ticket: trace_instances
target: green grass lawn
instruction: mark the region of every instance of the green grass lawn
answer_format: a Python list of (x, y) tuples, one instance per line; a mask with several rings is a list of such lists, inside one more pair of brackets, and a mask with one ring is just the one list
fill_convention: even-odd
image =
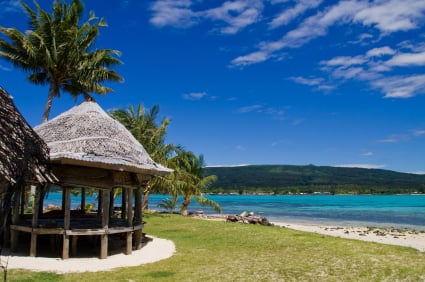
[(151, 235), (172, 240), (176, 245), (176, 253), (169, 259), (136, 267), (122, 268), (106, 272), (65, 274), (39, 273), (17, 270), (8, 270), (8, 281), (253, 281), (425, 281), (425, 254), (414, 249), (331, 237), (283, 228), (199, 220), (176, 215), (162, 215), (145, 215), (144, 220), (148, 223), (143, 231)]

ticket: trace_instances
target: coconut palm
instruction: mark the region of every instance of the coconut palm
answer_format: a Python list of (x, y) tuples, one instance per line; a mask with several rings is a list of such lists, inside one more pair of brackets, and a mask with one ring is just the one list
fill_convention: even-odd
[(183, 151), (178, 155), (171, 159), (169, 163), (169, 167), (174, 169), (174, 172), (167, 177), (171, 180), (170, 187), (174, 186), (173, 191), (176, 190), (183, 198), (181, 209), (181, 214), (187, 215), (188, 211), (188, 207), (193, 198), (201, 205), (213, 207), (216, 212), (221, 212), (221, 208), (219, 204), (209, 199), (202, 196), (202, 190), (206, 188), (214, 182), (218, 179), (215, 175), (203, 176), (204, 160), (202, 155), (198, 156), (189, 151)]
[(170, 122), (169, 118), (163, 118), (160, 124), (157, 124), (157, 119), (160, 109), (158, 105), (154, 105), (149, 111), (140, 103), (136, 108), (130, 104), (127, 109), (118, 109), (111, 112), (110, 115), (124, 125), (143, 146), (153, 159), (158, 162), (165, 161), (167, 160), (163, 158), (164, 153), (161, 148), (164, 144), (165, 140), (166, 131)]
[(188, 206), (193, 198), (202, 205), (208, 205), (213, 207), (216, 211), (220, 212), (221, 210), (218, 204), (206, 198), (202, 197), (202, 190), (216, 180), (216, 176), (202, 176), (204, 163), (203, 156), (198, 157), (191, 152), (184, 150), (181, 145), (165, 144), (165, 135), (170, 121), (165, 117), (160, 124), (155, 123), (159, 112), (159, 106), (155, 105), (149, 112), (140, 104), (136, 108), (130, 105), (127, 109), (116, 109), (109, 114), (124, 125), (143, 146), (155, 162), (159, 163), (174, 170), (171, 174), (165, 177), (157, 176), (150, 179), (147, 184), (144, 190), (143, 209), (148, 209), (148, 201), (151, 191), (170, 194), (175, 200), (179, 194), (183, 196), (182, 213), (186, 215)]
[(214, 210), (221, 213), (221, 208), (219, 204), (215, 202), (202, 196), (202, 190), (206, 188), (216, 181), (217, 177), (215, 175), (203, 176), (203, 169), (205, 166), (204, 160), (202, 155), (198, 156), (194, 155), (193, 153), (189, 152), (188, 157), (189, 170), (187, 171), (193, 176), (190, 180), (184, 187), (181, 192), (183, 197), (183, 201), (181, 211), (183, 215), (187, 214), (187, 210), (190, 203), (193, 197), (200, 205), (206, 206), (210, 206), (214, 208)]
[[(157, 119), (159, 111), (159, 105), (154, 105), (149, 111), (140, 104), (136, 108), (131, 105), (126, 109), (119, 109), (109, 112), (111, 116), (123, 124), (143, 146), (154, 161), (166, 166), (169, 158), (180, 147), (169, 144), (165, 144), (165, 139), (166, 131), (170, 122), (169, 118), (163, 118), (160, 124), (157, 124)], [(154, 187), (162, 187), (163, 185), (164, 179), (160, 177), (153, 177), (145, 186), (142, 206), (143, 210), (148, 209), (149, 196), (151, 191)]]
[(166, 198), (161, 201), (156, 207), (164, 209), (171, 213), (173, 212), (176, 207), (177, 203), (177, 197), (174, 197), (170, 198)]
[(107, 81), (122, 81), (122, 76), (108, 68), (122, 63), (116, 58), (121, 54), (116, 50), (106, 49), (91, 50), (99, 33), (99, 28), (107, 25), (103, 19), (97, 19), (94, 13), (90, 12), (88, 20), (82, 24), (79, 24), (83, 11), (83, 4), (81, 0), (73, 0), (69, 6), (60, 0), (56, 0), (53, 5), (51, 14), (43, 10), (38, 3), (34, 2), (37, 10), (33, 10), (26, 4), (22, 2), (22, 6), (29, 18), (29, 30), (23, 33), (15, 28), (7, 28), (0, 26), (0, 31), (9, 41), (0, 38), (0, 56), (27, 72), (29, 81), (38, 85), (49, 85), (49, 92), (43, 115), (43, 122), (47, 121), (50, 113), (53, 97), (60, 97), (61, 90), (67, 92), (73, 96), (83, 95), (87, 98), (90, 97), (90, 93), (105, 94), (113, 90), (101, 84)]

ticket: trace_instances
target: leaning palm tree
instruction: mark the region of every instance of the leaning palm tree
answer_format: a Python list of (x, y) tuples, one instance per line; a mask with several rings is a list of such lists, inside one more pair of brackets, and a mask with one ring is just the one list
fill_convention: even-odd
[(81, 0), (73, 0), (70, 6), (60, 0), (56, 0), (53, 5), (51, 14), (43, 10), (37, 2), (34, 2), (37, 10), (33, 10), (26, 4), (22, 2), (22, 6), (29, 18), (29, 30), (23, 33), (15, 28), (7, 28), (0, 26), (0, 31), (9, 41), (0, 38), (0, 56), (29, 73), (28, 78), (30, 82), (40, 85), (49, 85), (49, 92), (43, 115), (43, 122), (47, 121), (49, 116), (54, 96), (59, 98), (62, 90), (76, 97), (83, 94), (86, 98), (90, 98), (90, 93), (105, 94), (113, 90), (101, 84), (107, 81), (122, 81), (122, 77), (115, 71), (108, 68), (122, 63), (117, 58), (120, 54), (117, 50), (105, 49), (100, 49), (92, 51), (95, 40), (99, 33), (99, 28), (107, 25), (103, 19), (97, 19), (94, 13), (90, 12), (88, 20), (80, 25), (81, 18), (83, 11), (83, 5)]

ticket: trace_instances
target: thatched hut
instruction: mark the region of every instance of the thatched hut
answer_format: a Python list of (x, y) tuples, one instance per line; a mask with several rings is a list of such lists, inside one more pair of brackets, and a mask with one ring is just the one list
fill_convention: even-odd
[[(63, 236), (62, 258), (69, 258), (70, 239), (73, 253), (77, 253), (77, 239), (81, 236), (95, 236), (100, 238), (100, 258), (106, 258), (108, 254), (108, 236), (112, 234), (126, 234), (126, 255), (131, 253), (133, 245), (137, 248), (141, 247), (141, 231), (143, 227), (141, 204), (142, 191), (150, 177), (154, 175), (167, 175), (172, 171), (160, 165), (153, 161), (143, 147), (126, 128), (103, 111), (98, 104), (92, 101), (86, 101), (53, 119), (34, 128), (39, 135), (47, 144), (50, 150), (50, 156), (52, 169), (58, 179), (58, 185), (62, 188), (63, 196), (61, 213), (46, 213), (36, 220), (32, 227), (14, 226), (17, 231), (31, 232), (32, 238), (39, 234), (54, 234)], [(97, 214), (87, 214), (84, 209), (84, 197), (86, 188), (96, 188), (99, 192)], [(71, 212), (70, 197), (71, 190), (78, 190), (82, 193), (80, 210)], [(114, 208), (114, 192), (118, 188), (122, 190), (121, 214), (118, 218), (113, 212)], [(30, 255), (36, 256), (36, 242), (31, 242)]]
[(19, 208), (21, 200), (17, 195), (22, 195), (26, 185), (32, 184), (40, 186), (39, 190), (42, 194), (45, 190), (44, 184), (55, 181), (54, 175), (50, 172), (48, 164), (49, 160), (49, 151), (47, 146), (43, 140), (37, 135), (22, 116), (14, 104), (12, 98), (4, 89), (0, 87), (0, 190), (0, 202), (1, 206), (0, 213), (0, 240), (3, 244), (7, 239), (9, 222), (12, 203), (12, 199), (14, 199), (13, 207)]

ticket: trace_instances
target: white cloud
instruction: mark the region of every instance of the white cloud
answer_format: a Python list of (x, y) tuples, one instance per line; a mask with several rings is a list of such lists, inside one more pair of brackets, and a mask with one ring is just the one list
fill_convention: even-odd
[(399, 76), (392, 76), (379, 79), (371, 82), (372, 87), (378, 88), (385, 93), (385, 98), (407, 98), (415, 96), (419, 94), (425, 94), (425, 75), (421, 75)]
[(184, 28), (189, 27), (195, 24), (197, 18), (197, 14), (190, 9), (192, 4), (190, 0), (158, 0), (152, 4), (151, 9), (154, 13), (151, 19), (150, 18), (150, 23), (157, 27), (171, 26), (180, 28)]
[(0, 65), (0, 70), (9, 72), (10, 70), (11, 72), (11, 69), (7, 67)]
[(342, 164), (340, 165), (335, 165), (335, 167), (341, 167), (354, 168), (358, 168), (375, 169), (381, 169), (386, 167), (386, 165), (368, 164)]
[(391, 66), (424, 66), (425, 64), (425, 52), (420, 52), (422, 53), (405, 53), (399, 54), (395, 56), (385, 63), (388, 65)]
[(388, 73), (392, 71), (394, 67), (425, 66), (425, 52), (415, 53), (400, 53), (387, 45), (383, 47), (368, 50), (365, 55), (349, 56), (340, 56), (327, 60), (320, 61), (321, 70), (331, 74), (333, 78), (345, 80), (351, 79), (368, 81), (371, 87), (382, 92), (386, 98), (409, 98), (421, 94), (425, 94), (425, 75), (413, 73), (400, 76), (401, 75), (387, 74), (385, 78), (383, 75), (384, 72)]
[(183, 94), (183, 98), (187, 100), (191, 100), (193, 101), (197, 100), (200, 100), (207, 96), (207, 93), (205, 92), (191, 92), (193, 93), (189, 93)]
[(364, 76), (365, 72), (365, 70), (361, 67), (355, 67), (345, 68), (341, 67), (336, 69), (332, 72), (332, 76), (336, 78), (347, 79), (352, 79), (356, 78), (360, 79)]
[(373, 152), (369, 151), (362, 153), (362, 156), (368, 156), (366, 157), (370, 156), (373, 156), (374, 155)]
[(279, 120), (285, 120), (285, 111), (277, 108), (270, 107), (266, 107), (262, 105), (258, 104), (254, 104), (254, 105), (247, 106), (239, 108), (237, 111), (242, 114), (254, 112), (255, 113), (262, 114), (270, 116), (274, 119)]
[[(425, 1), (410, 0), (402, 1), (395, 0), (370, 2), (366, 1), (352, 1), (341, 1), (335, 5), (327, 8), (306, 19), (295, 29), (288, 32), (279, 40), (268, 42), (262, 42), (258, 50), (246, 55), (240, 56), (232, 60), (231, 64), (237, 66), (245, 66), (251, 64), (259, 63), (274, 57), (273, 53), (281, 50), (285, 48), (298, 48), (318, 37), (326, 35), (330, 27), (338, 25), (360, 24), (364, 26), (372, 26), (385, 35), (393, 32), (410, 30), (418, 27), (420, 22), (424, 20), (425, 16)], [(368, 55), (376, 55), (381, 51), (381, 55), (390, 53), (390, 49), (377, 49)], [(262, 53), (261, 59), (255, 60), (246, 60), (246, 58), (258, 58), (258, 56), (250, 57), (254, 54), (257, 54)]]
[(413, 135), (418, 137), (421, 136), (425, 135), (425, 130), (415, 130), (413, 133)]
[(21, 6), (21, 1), (17, 0), (7, 0), (5, 1), (1, 1), (0, 4), (0, 17), (5, 14), (11, 12), (17, 12), (22, 11)]
[(323, 78), (312, 78), (296, 77), (292, 77), (289, 79), (297, 83), (305, 85), (314, 86), (320, 85), (323, 81)]
[(218, 7), (202, 10), (196, 10), (194, 6), (198, 3), (198, 1), (184, 0), (158, 0), (152, 4), (150, 8), (153, 14), (149, 22), (157, 27), (171, 26), (177, 28), (188, 28), (201, 22), (207, 20), (220, 23), (223, 26), (219, 29), (222, 34), (235, 34), (247, 26), (256, 22), (260, 19), (263, 6), (262, 0), (243, 0), (227, 1)]
[(237, 1), (227, 1), (223, 3), (220, 7), (210, 9), (203, 12), (204, 17), (210, 20), (224, 22), (225, 26), (220, 29), (222, 33), (227, 34), (234, 34), (236, 33), (245, 27), (254, 23), (258, 21), (261, 15), (263, 7), (262, 1), (256, 0), (241, 0)]
[(396, 0), (391, 0), (389, 1), (376, 1), (372, 3), (369, 3), (368, 7), (358, 12), (354, 16), (354, 21), (359, 22), (366, 26), (373, 26), (386, 33), (416, 29), (423, 19), (425, 11), (425, 1), (411, 0), (406, 0), (402, 1)]
[(386, 55), (391, 55), (395, 54), (395, 51), (391, 48), (387, 46), (383, 46), (385, 47), (374, 48), (368, 51), (366, 54), (367, 57), (380, 57)]
[(405, 142), (409, 141), (414, 138), (419, 138), (425, 135), (425, 130), (419, 129), (421, 130), (415, 130), (405, 134), (394, 134), (387, 138), (376, 140), (376, 142), (381, 143), (394, 143)]
[(345, 68), (348, 67), (355, 65), (359, 65), (363, 64), (368, 61), (363, 57), (365, 56), (357, 56), (353, 57), (347, 56), (340, 56), (326, 61), (321, 61), (320, 64), (327, 66), (335, 67), (336, 66), (340, 66)]
[(326, 83), (323, 78), (306, 78), (302, 77), (298, 76), (300, 77), (290, 77), (289, 79), (295, 82), (296, 83), (309, 86), (312, 86), (319, 90), (323, 92), (329, 92), (333, 90), (336, 86), (326, 84)]
[[(243, 66), (262, 62), (273, 57), (273, 53), (284, 48), (297, 48), (305, 44), (313, 39), (327, 34), (327, 28), (336, 23), (341, 23), (345, 22), (349, 19), (353, 12), (361, 9), (366, 5), (356, 1), (343, 1), (323, 12), (320, 12), (315, 15), (308, 18), (301, 23), (299, 27), (286, 33), (280, 40), (268, 42), (262, 42), (260, 45), (260, 50), (250, 53), (250, 54), (238, 57), (232, 60), (231, 64), (235, 66)], [(258, 54), (261, 54), (261, 59), (256, 60), (251, 58), (258, 58)]]
[(208, 165), (205, 167), (213, 167), (211, 168), (216, 167), (240, 167), (249, 166), (249, 164), (237, 164), (235, 165)]
[(355, 78), (363, 80), (368, 78), (370, 74), (366, 72), (363, 66), (368, 62), (365, 56), (356, 56), (352, 57), (348, 56), (339, 56), (326, 61), (321, 61), (320, 64), (323, 65), (322, 70), (325, 71), (330, 72), (334, 78), (347, 79), (351, 79)]
[(256, 104), (254, 105), (242, 107), (238, 109), (238, 112), (242, 113), (246, 113), (254, 111), (259, 112), (257, 111), (261, 111), (263, 110), (263, 106), (258, 104)]
[(316, 8), (318, 6), (322, 3), (322, 0), (300, 0), (293, 8), (287, 9), (285, 10), (275, 17), (270, 23), (270, 27), (272, 28), (276, 28), (283, 25), (287, 25), (289, 22), (297, 17), (301, 14), (310, 9)]
[(409, 173), (422, 175), (425, 174), (425, 171), (414, 171), (410, 172), (407, 173)]
[(271, 55), (266, 52), (260, 51), (256, 52), (254, 52), (245, 56), (241, 56), (236, 58), (231, 61), (231, 66), (239, 66), (239, 67), (253, 64), (263, 62), (269, 59), (270, 56)]

